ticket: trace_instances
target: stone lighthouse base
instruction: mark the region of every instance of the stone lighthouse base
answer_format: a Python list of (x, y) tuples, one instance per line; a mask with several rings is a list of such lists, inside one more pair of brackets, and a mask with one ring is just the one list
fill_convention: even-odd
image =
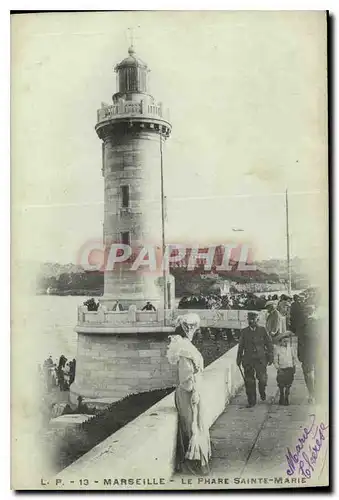
[(128, 395), (152, 390), (166, 388), (176, 385), (177, 381), (177, 369), (168, 363), (166, 356), (168, 341), (168, 335), (174, 332), (173, 327), (155, 326), (142, 328), (138, 327), (112, 328), (93, 325), (89, 327), (77, 328), (78, 338), (76, 373), (75, 380), (70, 389), (71, 402), (76, 404), (78, 396), (88, 399), (95, 405), (96, 400), (101, 407), (103, 402), (110, 403), (118, 400)]

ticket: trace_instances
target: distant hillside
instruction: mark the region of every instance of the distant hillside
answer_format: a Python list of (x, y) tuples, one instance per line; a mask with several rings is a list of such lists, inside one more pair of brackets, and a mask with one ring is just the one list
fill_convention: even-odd
[(41, 264), (39, 273), (41, 277), (42, 276), (57, 277), (65, 273), (70, 273), (68, 274), (77, 273), (84, 273), (85, 271), (81, 266), (70, 263), (64, 265), (57, 263), (49, 262)]
[(175, 284), (176, 296), (181, 297), (185, 295), (204, 293), (215, 293), (215, 290), (219, 287), (215, 286), (225, 281), (227, 282), (242, 285), (257, 283), (263, 285), (263, 289), (265, 284), (278, 285), (281, 281), (278, 275), (273, 273), (268, 274), (259, 270), (255, 271), (238, 271), (235, 266), (233, 271), (217, 271), (216, 269), (209, 271), (204, 271), (203, 266), (199, 266), (198, 268), (190, 272), (184, 267), (176, 267), (171, 270), (171, 274), (175, 277)]
[(41, 265), (36, 278), (36, 288), (38, 294), (65, 295), (80, 295), (99, 296), (103, 294), (104, 284), (104, 277), (103, 273), (92, 271), (85, 271), (82, 267), (71, 263), (64, 265), (49, 262)]
[[(225, 281), (243, 286), (257, 283), (262, 285), (264, 292), (265, 284), (271, 287), (275, 284), (280, 285), (287, 280), (287, 269), (286, 262), (282, 260), (269, 260), (254, 263), (258, 266), (256, 271), (239, 271), (235, 262), (232, 271), (216, 271), (214, 267), (211, 271), (204, 271), (203, 262), (193, 271), (189, 271), (181, 264), (171, 269), (171, 273), (175, 278), (175, 284), (176, 296), (181, 297), (188, 294), (211, 293), (218, 283)], [(70, 263), (64, 265), (52, 262), (48, 262), (41, 265), (37, 277), (37, 293), (41, 294), (98, 296), (103, 295), (104, 287), (104, 276), (102, 272), (92, 271), (85, 271), (81, 266)], [(305, 277), (299, 270), (299, 263), (295, 260), (292, 264), (292, 287), (297, 288), (309, 286)]]

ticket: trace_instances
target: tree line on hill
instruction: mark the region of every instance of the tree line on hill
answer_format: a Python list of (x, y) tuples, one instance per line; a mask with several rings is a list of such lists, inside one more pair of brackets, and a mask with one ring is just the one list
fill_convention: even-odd
[(79, 271), (70, 273), (64, 272), (56, 276), (49, 276), (47, 275), (39, 276), (37, 280), (37, 293), (41, 294), (62, 295), (84, 295), (99, 296), (103, 295), (104, 287), (104, 277), (103, 273), (96, 271), (89, 272), (85, 271)]
[[(37, 294), (65, 295), (80, 295), (99, 296), (103, 295), (104, 289), (104, 274), (99, 271), (85, 271), (82, 267), (69, 264), (65, 266), (57, 264), (44, 264), (37, 278)], [(280, 277), (274, 273), (266, 273), (260, 270), (254, 271), (240, 271), (235, 267), (230, 271), (224, 271), (218, 272), (213, 278), (213, 272), (204, 270), (203, 263), (192, 271), (188, 271), (186, 267), (172, 267), (171, 272), (175, 279), (175, 292), (178, 297), (189, 294), (202, 293), (210, 293), (213, 286), (217, 283), (224, 280), (230, 281), (238, 284), (255, 283), (280, 283)], [(209, 279), (204, 279), (207, 275)]]

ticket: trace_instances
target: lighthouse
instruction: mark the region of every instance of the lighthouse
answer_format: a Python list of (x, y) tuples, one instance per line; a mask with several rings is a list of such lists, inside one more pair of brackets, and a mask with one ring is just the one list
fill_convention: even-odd
[[(159, 257), (162, 250), (163, 221), (162, 216), (162, 157), (164, 143), (171, 133), (171, 126), (168, 115), (163, 106), (148, 92), (148, 81), (149, 67), (136, 54), (133, 45), (128, 50), (128, 56), (115, 66), (117, 90), (112, 97), (113, 105), (104, 105), (97, 112), (96, 132), (102, 142), (102, 172), (104, 180), (105, 211), (104, 215), (103, 236), (106, 255), (110, 254), (111, 245), (123, 244), (132, 248), (132, 255), (128, 262), (119, 263), (112, 269), (108, 264), (105, 269), (104, 296), (101, 301), (109, 310), (118, 299), (124, 309), (134, 304), (138, 309), (148, 300), (157, 307), (164, 307), (164, 284), (160, 270), (151, 272), (144, 264), (138, 269), (131, 270), (133, 259), (143, 248), (147, 258), (147, 248)], [(173, 299), (173, 282), (168, 275), (166, 283), (169, 304)]]
[[(128, 50), (128, 56), (114, 67), (117, 77), (117, 91), (112, 95), (112, 105), (102, 105), (97, 112), (96, 132), (102, 144), (102, 174), (104, 178), (104, 211), (103, 240), (107, 255), (112, 256), (111, 249), (122, 245), (133, 250), (131, 258), (111, 267), (107, 264), (104, 281), (104, 295), (100, 299), (101, 307), (96, 311), (90, 311), (84, 306), (78, 307), (76, 373), (74, 382), (70, 388), (71, 401), (76, 402), (79, 396), (99, 407), (120, 399), (128, 395), (151, 390), (172, 387), (177, 381), (176, 369), (168, 363), (166, 356), (169, 334), (174, 333), (174, 278), (159, 267), (155, 270), (144, 269), (132, 270), (133, 255), (148, 247), (161, 256), (164, 250), (163, 161), (163, 147), (171, 132), (171, 124), (162, 104), (148, 92), (148, 66), (136, 55), (133, 45)], [(155, 306), (156, 311), (142, 311), (147, 300)], [(120, 303), (122, 310), (114, 308), (116, 301)]]

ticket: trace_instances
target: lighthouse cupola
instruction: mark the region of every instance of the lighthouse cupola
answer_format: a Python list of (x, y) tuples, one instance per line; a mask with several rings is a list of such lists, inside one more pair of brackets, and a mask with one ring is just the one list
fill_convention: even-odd
[(131, 45), (128, 50), (128, 56), (115, 66), (114, 70), (117, 74), (117, 85), (118, 93), (113, 96), (113, 100), (115, 100), (115, 96), (120, 97), (125, 95), (128, 101), (128, 95), (132, 93), (147, 93), (147, 75), (149, 71), (147, 64), (137, 57), (133, 45)]

